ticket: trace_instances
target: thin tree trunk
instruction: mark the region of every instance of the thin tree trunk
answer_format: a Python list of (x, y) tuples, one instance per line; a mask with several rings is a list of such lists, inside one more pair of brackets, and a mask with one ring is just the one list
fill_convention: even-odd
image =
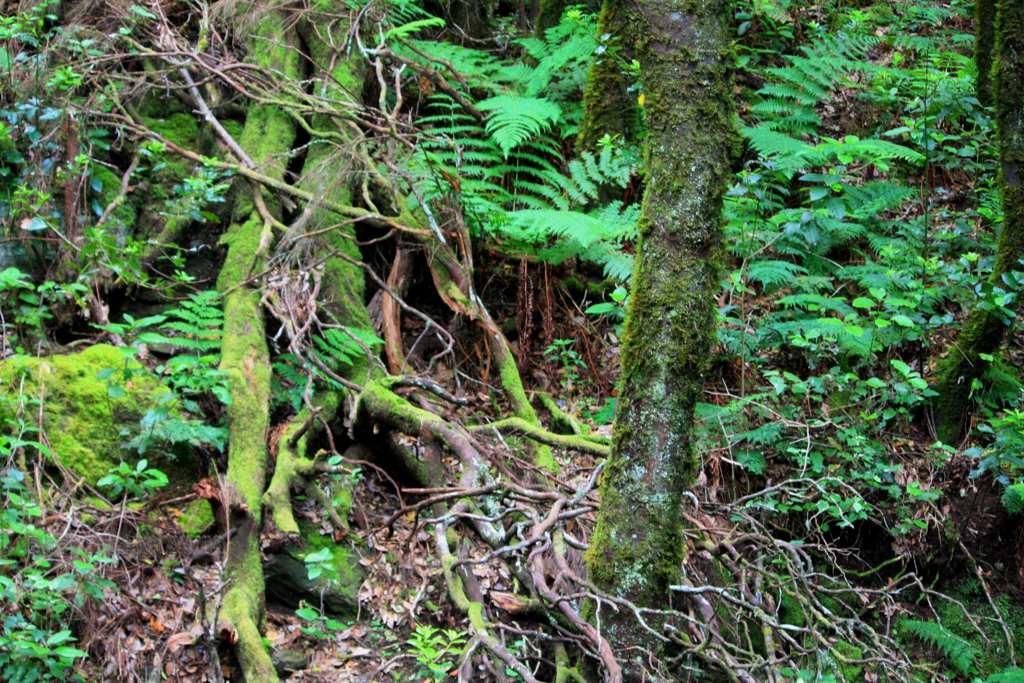
[[(997, 238), (995, 266), (989, 281), (993, 287), (1004, 287), (1003, 276), (1012, 270), (1024, 270), (1020, 262), (1024, 254), (1024, 186), (1021, 175), (1024, 170), (1024, 46), (1024, 4), (1019, 0), (997, 0), (996, 5), (995, 55), (993, 91), (1001, 171), (1000, 178), (1003, 208), (1003, 223)], [(962, 436), (971, 412), (971, 395), (976, 381), (981, 379), (988, 365), (985, 358), (999, 349), (1007, 326), (998, 312), (978, 307), (971, 312), (941, 369), (935, 408), (937, 435), (943, 442), (954, 443)]]
[(992, 63), (995, 38), (995, 20), (997, 0), (976, 0), (975, 7), (975, 50), (974, 55), (977, 72), (976, 85), (976, 94), (979, 101), (986, 106), (992, 104)]
[[(645, 86), (648, 133), (645, 150), (647, 174), (640, 226), (639, 250), (623, 338), (621, 378), (612, 450), (601, 484), (601, 508), (587, 559), (592, 579), (600, 588), (642, 606), (667, 606), (670, 584), (677, 578), (684, 556), (682, 494), (698, 472), (691, 446), (693, 415), (713, 342), (723, 193), (730, 173), (730, 154), (734, 140), (730, 61), (729, 3), (725, 0), (694, 3), (681, 0), (639, 0), (631, 26)], [(600, 613), (601, 624), (619, 654), (648, 640), (627, 610)]]
[(584, 114), (577, 140), (577, 146), (582, 150), (593, 149), (604, 135), (617, 136), (628, 139), (635, 138), (639, 123), (636, 99), (627, 91), (631, 83), (629, 76), (623, 72), (623, 62), (633, 58), (633, 49), (630, 42), (637, 37), (629, 22), (637, 4), (635, 0), (603, 0), (598, 23), (598, 33), (602, 49), (591, 67), (584, 93)]

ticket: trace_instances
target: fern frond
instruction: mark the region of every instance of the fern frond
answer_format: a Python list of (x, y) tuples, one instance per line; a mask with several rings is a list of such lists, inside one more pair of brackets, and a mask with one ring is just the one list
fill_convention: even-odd
[(490, 113), (486, 123), (486, 129), (491, 138), (502, 150), (506, 157), (517, 147), (530, 138), (548, 129), (561, 118), (561, 109), (557, 103), (541, 98), (510, 95), (499, 95), (478, 102), (476, 106), (482, 111)]
[(773, 289), (791, 281), (798, 275), (806, 273), (806, 269), (801, 266), (786, 261), (776, 260), (757, 260), (748, 266), (746, 274), (748, 279), (759, 283), (767, 289)]
[(946, 658), (962, 675), (969, 676), (974, 672), (974, 664), (980, 653), (970, 642), (953, 633), (937, 622), (908, 619), (904, 619), (899, 622), (901, 628), (926, 644), (939, 650)]

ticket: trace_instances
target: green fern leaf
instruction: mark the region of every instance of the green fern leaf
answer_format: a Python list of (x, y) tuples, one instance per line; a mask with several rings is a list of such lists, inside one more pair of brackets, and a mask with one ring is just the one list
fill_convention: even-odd
[(962, 675), (969, 676), (974, 672), (974, 665), (980, 653), (971, 643), (953, 633), (937, 622), (908, 619), (902, 619), (900, 623), (900, 627), (923, 642), (939, 650), (946, 658)]
[(478, 102), (476, 106), (482, 111), (489, 113), (486, 123), (486, 131), (501, 149), (506, 157), (517, 147), (532, 137), (548, 129), (561, 118), (561, 110), (558, 104), (547, 99), (509, 95), (500, 95)]

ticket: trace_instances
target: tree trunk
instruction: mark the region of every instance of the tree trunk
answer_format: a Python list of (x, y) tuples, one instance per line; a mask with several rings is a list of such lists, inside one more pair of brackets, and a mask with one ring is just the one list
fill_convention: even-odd
[[(993, 91), (1001, 171), (1000, 179), (1003, 207), (1003, 223), (997, 239), (995, 265), (989, 281), (993, 287), (1002, 287), (1004, 274), (1021, 268), (1020, 260), (1024, 255), (1024, 187), (1021, 176), (1024, 166), (1024, 38), (1024, 5), (1018, 0), (998, 0), (996, 4), (995, 54)], [(948, 444), (958, 441), (964, 431), (971, 409), (972, 385), (983, 376), (988, 363), (983, 357), (995, 353), (1000, 346), (1007, 326), (998, 312), (978, 307), (971, 312), (941, 369), (936, 404), (937, 437)]]
[[(728, 1), (712, 0), (696, 3), (679, 0), (640, 0), (631, 25), (645, 85), (648, 134), (645, 151), (647, 178), (639, 229), (639, 247), (623, 341), (621, 377), (612, 451), (601, 484), (601, 508), (587, 559), (592, 578), (604, 590), (642, 606), (665, 606), (684, 557), (681, 497), (698, 468), (691, 447), (693, 414), (713, 342), (723, 192), (730, 173), (730, 154), (734, 138), (732, 94), (729, 73), (731, 58)], [(600, 613), (601, 624), (618, 653), (646, 641), (645, 634), (627, 610)]]
[(635, 138), (639, 125), (638, 113), (635, 98), (627, 91), (631, 84), (629, 76), (623, 72), (622, 62), (633, 57), (633, 50), (630, 42), (638, 37), (637, 32), (630, 25), (630, 18), (638, 3), (634, 0), (604, 0), (599, 16), (598, 33), (603, 50), (591, 67), (584, 93), (584, 114), (577, 140), (577, 146), (582, 150), (593, 149), (604, 135), (617, 136), (628, 139)]
[(995, 33), (996, 0), (976, 0), (975, 7), (975, 50), (974, 55), (977, 72), (976, 83), (976, 94), (979, 101), (988, 107), (992, 102), (992, 62)]
[[(264, 581), (259, 540), (262, 519), (261, 502), (266, 480), (271, 370), (259, 291), (250, 284), (249, 277), (261, 270), (272, 229), (249, 196), (249, 186), (240, 184), (233, 222), (222, 239), (229, 249), (216, 286), (225, 295), (221, 369), (227, 377), (231, 402), (228, 408), (229, 442), (226, 481), (229, 492), (230, 524), (236, 532), (229, 541), (227, 560), (227, 590), (223, 599), (221, 631), (229, 632), (228, 640), (234, 644), (246, 681), (277, 681), (276, 671), (260, 637), (259, 626), (263, 617)], [(295, 135), (293, 120), (275, 105), (254, 104), (248, 112), (240, 143), (262, 173), (281, 179)], [(271, 11), (256, 26), (248, 60), (292, 78), (301, 78), (299, 52), (289, 43), (282, 16)]]

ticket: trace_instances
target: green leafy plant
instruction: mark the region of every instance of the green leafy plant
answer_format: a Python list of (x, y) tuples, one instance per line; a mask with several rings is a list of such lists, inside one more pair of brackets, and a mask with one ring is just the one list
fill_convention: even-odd
[(433, 681), (442, 681), (448, 677), (448, 672), (453, 668), (465, 645), (467, 638), (464, 632), (451, 629), (439, 629), (430, 625), (418, 624), (409, 638), (406, 642), (410, 645), (417, 662), (421, 667), (419, 675), (428, 677)]
[(306, 568), (308, 578), (312, 581), (320, 578), (329, 579), (337, 578), (337, 571), (335, 567), (335, 560), (333, 552), (329, 546), (325, 546), (315, 551), (307, 553), (303, 558)]
[(165, 486), (169, 483), (167, 475), (159, 469), (149, 467), (147, 459), (141, 459), (133, 466), (122, 462), (97, 481), (97, 486), (110, 492), (111, 496), (116, 498), (133, 499), (143, 498), (156, 490)]
[(556, 339), (542, 351), (545, 358), (558, 365), (561, 376), (561, 385), (567, 390), (579, 386), (582, 378), (582, 372), (588, 368), (581, 354), (575, 348), (575, 339)]
[(316, 640), (329, 640), (336, 634), (349, 628), (350, 624), (334, 619), (326, 615), (320, 610), (303, 600), (294, 614), (303, 622), (299, 630), (309, 638)]

